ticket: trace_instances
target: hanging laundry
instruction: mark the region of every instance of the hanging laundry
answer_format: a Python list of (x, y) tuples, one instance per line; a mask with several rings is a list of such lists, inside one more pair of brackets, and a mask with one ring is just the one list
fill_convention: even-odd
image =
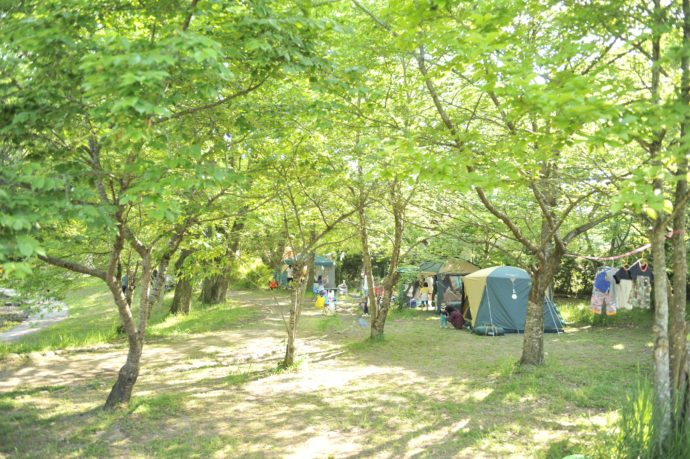
[(630, 273), (626, 267), (622, 267), (615, 272), (614, 277), (615, 282), (612, 287), (616, 295), (618, 309), (622, 309), (631, 310), (633, 307), (630, 301), (630, 297), (633, 289), (633, 281)]
[(601, 314), (604, 307), (607, 315), (616, 315), (616, 307), (611, 300), (611, 283), (606, 277), (612, 278), (608, 274), (610, 267), (604, 267), (598, 271), (595, 277), (590, 307), (592, 312), (596, 314)]
[(629, 268), (629, 273), (633, 281), (632, 294), (630, 300), (634, 308), (650, 309), (651, 305), (651, 285), (653, 278), (653, 272), (651, 267), (643, 261), (639, 260)]
[(632, 280), (636, 280), (639, 276), (647, 277), (651, 280), (653, 280), (653, 273), (652, 269), (648, 264), (641, 260), (639, 260), (629, 268), (629, 273)]

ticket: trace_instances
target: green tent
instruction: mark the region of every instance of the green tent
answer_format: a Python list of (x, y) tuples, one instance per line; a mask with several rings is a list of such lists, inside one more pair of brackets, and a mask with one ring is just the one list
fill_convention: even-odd
[[(524, 332), (528, 299), (531, 286), (531, 276), (524, 270), (519, 268), (503, 266), (483, 269), (465, 276), (463, 280), (471, 314), (471, 324), (473, 328), (485, 326), (494, 326), (501, 327), (506, 332), (519, 333)], [(563, 324), (552, 301), (545, 304), (544, 321), (545, 332), (560, 332), (563, 328)]]

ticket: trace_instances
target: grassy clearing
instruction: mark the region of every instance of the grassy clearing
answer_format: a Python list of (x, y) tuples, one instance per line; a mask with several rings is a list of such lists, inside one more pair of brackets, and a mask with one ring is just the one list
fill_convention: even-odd
[(264, 293), (236, 293), (230, 302), (181, 318), (156, 319), (150, 330), (157, 339), (146, 345), (143, 368), (130, 407), (110, 414), (100, 410), (125, 351), (122, 346), (107, 354), (79, 351), (33, 358), (20, 366), (0, 365), (0, 453), (21, 457), (519, 457), (558, 458), (575, 453), (596, 454), (601, 437), (608, 437), (636, 377), (651, 370), (651, 325), (634, 316), (599, 326), (580, 319), (566, 334), (545, 336), (546, 366), (538, 368), (521, 368), (515, 364), (521, 353), (522, 336), (478, 337), (463, 331), (439, 329), (435, 313), (406, 310), (391, 312), (384, 340), (368, 342), (368, 328), (359, 326), (359, 316), (343, 311), (334, 316), (324, 316), (308, 307), (303, 316), (298, 351), (300, 366), (283, 372), (277, 368), (284, 350), (284, 331), (276, 310), (269, 311), (273, 300)]
[[(110, 292), (100, 281), (86, 278), (79, 280), (75, 289), (67, 293), (64, 301), (69, 307), (69, 317), (51, 327), (26, 336), (19, 343), (0, 343), (0, 359), (10, 353), (21, 353), (78, 348), (103, 344), (125, 343), (125, 337), (118, 333), (119, 317)], [(235, 324), (255, 318), (259, 311), (251, 307), (251, 302), (240, 305), (237, 301), (215, 306), (204, 306), (195, 300), (192, 306), (192, 313), (186, 316), (171, 316), (167, 314), (172, 298), (172, 292), (167, 292), (162, 305), (155, 307), (151, 315), (147, 335), (152, 338), (160, 338), (222, 330)], [(247, 297), (249, 302), (253, 294), (248, 293)]]

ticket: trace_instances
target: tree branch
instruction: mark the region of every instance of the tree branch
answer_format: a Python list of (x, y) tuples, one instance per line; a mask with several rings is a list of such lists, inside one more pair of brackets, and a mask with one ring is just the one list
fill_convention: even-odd
[(106, 279), (106, 272), (94, 268), (90, 268), (85, 265), (56, 257), (39, 255), (38, 258), (43, 261), (54, 266), (60, 267), (75, 272), (92, 276), (104, 280)]

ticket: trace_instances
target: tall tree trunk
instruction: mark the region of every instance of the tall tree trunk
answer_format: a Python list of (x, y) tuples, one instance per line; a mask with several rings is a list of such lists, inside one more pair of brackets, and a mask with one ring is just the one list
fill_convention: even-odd
[(654, 277), (655, 320), (653, 329), (655, 338), (654, 353), (655, 368), (654, 373), (655, 401), (656, 416), (659, 422), (658, 429), (659, 443), (665, 445), (671, 431), (671, 391), (669, 349), (668, 326), (669, 314), (666, 269), (665, 230), (665, 220), (661, 215), (655, 223), (650, 239), (652, 246)]
[(687, 193), (688, 154), (687, 137), (690, 132), (690, 117), (687, 112), (690, 105), (690, 51), (690, 0), (682, 0), (683, 20), (683, 44), (684, 52), (681, 58), (681, 76), (680, 99), (686, 109), (680, 128), (680, 152), (676, 174), (677, 180), (675, 192), (675, 216), (673, 222), (673, 295), (669, 313), (670, 319), (669, 333), (670, 337), (670, 359), (672, 399), (682, 410), (677, 420), (681, 422), (687, 414), (684, 409), (686, 400), (688, 396), (688, 375), (686, 371), (688, 357), (687, 344), (688, 329), (686, 320), (687, 286), (687, 249), (685, 243), (686, 211), (685, 197)]
[(234, 221), (228, 236), (229, 242), (226, 251), (224, 268), (222, 273), (210, 277), (202, 281), (202, 287), (200, 299), (203, 304), (218, 304), (225, 301), (230, 282), (232, 265), (236, 259), (242, 232), (246, 217), (246, 209), (241, 209), (238, 216)]
[(170, 312), (172, 314), (187, 314), (191, 311), (191, 306), (193, 287), (190, 280), (184, 275), (183, 266), (185, 261), (194, 251), (190, 249), (183, 249), (175, 265), (175, 275), (176, 281), (174, 297), (171, 305)]
[(375, 319), (372, 319), (371, 330), (371, 338), (378, 337), (384, 334), (384, 329), (388, 311), (390, 307), (393, 290), (399, 279), (399, 274), (398, 270), (402, 245), (402, 239), (404, 228), (404, 212), (405, 204), (400, 192), (397, 180), (393, 185), (391, 193), (391, 199), (394, 221), (394, 233), (393, 244), (388, 272), (381, 286), (384, 290), (384, 293), (379, 310)]
[[(653, 258), (653, 266), (655, 273), (653, 284), (654, 288), (655, 320), (653, 328), (655, 340), (654, 347), (654, 374), (655, 408), (657, 443), (665, 447), (670, 436), (672, 412), (670, 362), (668, 328), (669, 312), (666, 267), (665, 235), (667, 222), (663, 212), (659, 212), (650, 235), (650, 240)], [(660, 0), (653, 0), (653, 10), (651, 68), (651, 82), (650, 89), (652, 105), (656, 107), (661, 104), (660, 91), (661, 70), (659, 65), (661, 58), (661, 37), (664, 25), (663, 14)], [(654, 166), (663, 167), (660, 155), (662, 144), (662, 133), (657, 130), (649, 147), (649, 154), (651, 162)], [(655, 178), (653, 182), (654, 191), (662, 194), (664, 187), (664, 178)]]
[(532, 273), (532, 284), (529, 296), (525, 327), (525, 333), (523, 341), (523, 350), (520, 365), (542, 365), (544, 362), (544, 302), (546, 291), (553, 281), (556, 272), (560, 264), (561, 257), (559, 253), (554, 253), (536, 271)]
[(226, 297), (229, 284), (229, 275), (225, 272), (223, 273), (214, 275), (202, 281), (202, 287), (200, 297), (200, 301), (204, 304), (209, 305), (222, 303)]
[(357, 210), (360, 227), (360, 240), (362, 248), (362, 257), (364, 274), (368, 290), (366, 299), (372, 324), (370, 334), (370, 338), (380, 338), (383, 332), (383, 328), (378, 329), (373, 326), (379, 319), (379, 314), (374, 287), (374, 281), (372, 271), (372, 265), (369, 244), (365, 204), (361, 198)]
[(191, 310), (191, 306), (193, 290), (193, 287), (190, 281), (186, 278), (180, 278), (176, 283), (173, 301), (171, 305), (170, 312), (172, 314), (182, 314), (187, 315)]
[(314, 254), (310, 253), (306, 260), (307, 272), (306, 276), (301, 275), (305, 265), (299, 262), (296, 257), (293, 267), (295, 270), (295, 286), (292, 291), (291, 296), (291, 304), (289, 316), (287, 324), (287, 336), (286, 351), (283, 363), (283, 367), (289, 367), (293, 365), (295, 361), (296, 349), (296, 341), (297, 329), (304, 303), (308, 278), (313, 276)]
[(104, 408), (109, 410), (115, 408), (120, 405), (126, 405), (130, 401), (133, 389), (139, 375), (140, 363), (143, 347), (143, 341), (137, 338), (133, 339), (129, 339), (129, 349), (126, 362), (120, 370), (118, 375), (118, 379), (112, 388), (105, 404)]

